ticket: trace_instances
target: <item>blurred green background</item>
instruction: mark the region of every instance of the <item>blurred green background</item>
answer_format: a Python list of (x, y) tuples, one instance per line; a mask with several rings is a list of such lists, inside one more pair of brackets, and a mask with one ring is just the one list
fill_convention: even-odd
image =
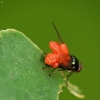
[[(13, 28), (22, 32), (41, 48), (42, 50), (46, 52), (50, 52), (50, 50), (48, 46), (48, 43), (52, 40), (57, 40), (57, 37), (54, 29), (52, 25), (52, 21), (54, 22), (62, 37), (65, 42), (68, 46), (71, 54), (73, 54), (77, 56), (84, 67), (82, 71), (80, 73), (72, 75), (70, 78), (71, 83), (75, 84), (75, 85), (79, 86), (83, 93), (86, 97), (84, 100), (99, 100), (100, 98), (100, 1), (98, 0), (28, 0), (0, 0), (0, 30), (1, 30), (9, 28)], [(59, 95), (60, 100), (79, 100), (78, 98), (69, 93), (67, 89), (63, 87), (63, 92)]]

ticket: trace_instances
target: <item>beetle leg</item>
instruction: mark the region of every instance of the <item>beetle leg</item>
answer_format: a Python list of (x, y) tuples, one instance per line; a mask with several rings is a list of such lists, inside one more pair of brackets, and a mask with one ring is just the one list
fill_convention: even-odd
[(47, 55), (46, 52), (43, 51), (43, 54), (46, 56)]
[(49, 77), (53, 74), (58, 71), (64, 71), (61, 69), (57, 70), (53, 70), (49, 75)]
[(59, 71), (64, 71), (62, 69), (58, 69), (60, 70), (56, 70)]
[(49, 75), (49, 77), (57, 71), (58, 70), (53, 70)]
[(47, 70), (53, 68), (51, 67), (42, 67), (43, 70)]
[(68, 79), (73, 73), (74, 72), (69, 72), (69, 74), (67, 76), (67, 80), (66, 84), (68, 87)]

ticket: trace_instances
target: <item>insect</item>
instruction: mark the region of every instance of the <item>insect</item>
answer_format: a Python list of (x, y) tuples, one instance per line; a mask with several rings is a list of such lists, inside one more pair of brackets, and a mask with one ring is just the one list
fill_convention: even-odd
[[(45, 64), (49, 65), (51, 68), (58, 69), (58, 70), (56, 71), (66, 71), (70, 73), (67, 75), (67, 80), (68, 82), (68, 77), (72, 75), (74, 71), (75, 72), (80, 72), (82, 68), (82, 67), (79, 61), (75, 56), (70, 54), (67, 46), (63, 41), (58, 31), (53, 22), (52, 21), (53, 26), (56, 31), (58, 38), (59, 42), (51, 41), (49, 44), (50, 49), (51, 47), (52, 52), (47, 54), (46, 55), (45, 60)], [(53, 74), (51, 73), (48, 75), (50, 76)], [(44, 67), (43, 69), (45, 69)], [(59, 69), (57, 68), (61, 68)]]

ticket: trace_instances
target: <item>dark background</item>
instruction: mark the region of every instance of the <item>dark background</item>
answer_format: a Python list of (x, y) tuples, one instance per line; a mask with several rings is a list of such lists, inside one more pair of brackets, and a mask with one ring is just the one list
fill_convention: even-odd
[[(48, 46), (48, 43), (52, 40), (57, 40), (57, 37), (54, 29), (52, 25), (52, 21), (54, 22), (65, 43), (67, 43), (68, 46), (71, 54), (73, 54), (77, 56), (84, 67), (82, 71), (80, 73), (72, 75), (69, 80), (76, 85), (80, 87), (86, 97), (84, 100), (99, 100), (100, 98), (100, 1), (98, 0), (0, 0), (0, 30), (6, 29), (9, 28), (13, 28), (22, 32), (41, 48), (44, 51), (48, 53), (50, 50)], [(63, 88), (64, 92), (60, 94), (60, 100), (78, 100), (78, 98), (77, 98), (71, 94), (69, 92), (66, 88)]]

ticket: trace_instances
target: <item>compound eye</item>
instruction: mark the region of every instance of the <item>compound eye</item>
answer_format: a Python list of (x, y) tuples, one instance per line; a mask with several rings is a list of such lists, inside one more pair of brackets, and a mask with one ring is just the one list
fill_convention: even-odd
[(81, 71), (83, 66), (79, 63), (78, 73), (79, 72)]

